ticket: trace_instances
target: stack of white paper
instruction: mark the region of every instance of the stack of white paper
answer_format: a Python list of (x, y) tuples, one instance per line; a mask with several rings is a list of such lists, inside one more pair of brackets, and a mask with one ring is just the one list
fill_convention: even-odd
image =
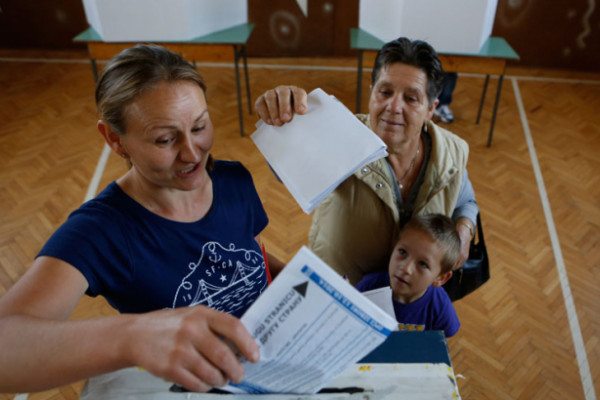
[(353, 364), (361, 359), (382, 343), (397, 325), (396, 321), (360, 293), (304, 246), (240, 319), (255, 339), (260, 349), (260, 360), (256, 365), (243, 360), (246, 378), (240, 383), (227, 386), (227, 390), (237, 393), (315, 393)]
[(295, 115), (292, 121), (280, 127), (265, 124), (260, 121), (257, 125), (258, 129), (250, 136), (265, 158), (299, 204), (305, 213), (309, 213), (344, 180), (362, 166), (377, 159), (387, 156), (385, 143), (373, 132), (362, 123), (340, 102), (320, 89), (315, 89), (308, 96), (308, 111), (303, 115)]

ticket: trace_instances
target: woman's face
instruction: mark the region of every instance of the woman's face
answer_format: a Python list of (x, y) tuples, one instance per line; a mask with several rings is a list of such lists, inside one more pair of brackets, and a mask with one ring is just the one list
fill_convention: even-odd
[(396, 146), (415, 140), (420, 134), (422, 126), (430, 120), (438, 100), (430, 108), (426, 92), (427, 80), (426, 74), (419, 68), (401, 63), (394, 63), (382, 68), (377, 81), (371, 89), (369, 105), (370, 122), (373, 130), (388, 146), (389, 150), (393, 152)]
[(154, 87), (142, 93), (125, 110), (126, 132), (121, 138), (121, 146), (130, 159), (133, 166), (145, 182), (160, 188), (167, 188), (190, 191), (201, 187), (209, 179), (206, 169), (207, 162), (214, 137), (214, 130), (210, 120), (204, 91), (196, 84), (186, 81), (177, 82), (160, 82)]

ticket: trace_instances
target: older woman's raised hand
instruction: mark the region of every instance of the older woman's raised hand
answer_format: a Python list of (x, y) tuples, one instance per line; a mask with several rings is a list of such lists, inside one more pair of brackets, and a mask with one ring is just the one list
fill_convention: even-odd
[(280, 126), (292, 120), (295, 113), (304, 114), (307, 109), (307, 93), (304, 89), (288, 85), (282, 85), (267, 91), (258, 97), (255, 103), (255, 109), (259, 117), (267, 124), (272, 125)]
[(143, 367), (155, 375), (176, 383), (191, 391), (204, 392), (215, 386), (223, 386), (229, 382), (240, 383), (245, 373), (236, 352), (253, 363), (259, 360), (258, 346), (239, 319), (225, 313), (203, 306), (177, 308), (173, 310), (163, 310), (139, 315), (131, 325), (132, 341), (129, 348), (130, 356), (135, 364)]

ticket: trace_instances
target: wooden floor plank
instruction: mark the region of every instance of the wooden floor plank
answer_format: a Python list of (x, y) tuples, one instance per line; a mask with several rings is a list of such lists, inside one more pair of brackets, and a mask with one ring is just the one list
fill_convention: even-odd
[[(452, 106), (457, 121), (447, 127), (465, 139), (470, 145), (469, 173), (481, 209), (493, 277), (483, 288), (455, 304), (462, 326), (457, 336), (449, 340), (451, 356), (463, 399), (585, 399), (552, 243), (510, 77), (515, 75), (542, 173), (576, 309), (595, 392), (600, 392), (600, 179), (600, 74), (510, 68), (503, 87), (492, 147), (486, 147), (496, 78), (492, 77), (480, 125), (475, 124), (484, 76), (460, 76)], [(51, 233), (82, 203), (104, 145), (95, 127), (96, 116), (90, 65), (84, 62), (59, 63), (0, 61), (0, 206), (0, 296), (21, 276)], [(250, 139), (239, 135), (234, 73), (231, 67), (198, 66), (208, 82), (208, 106), (216, 132), (213, 154), (218, 158), (240, 160), (250, 170), (271, 222), (261, 237), (270, 251), (287, 262), (306, 241), (311, 217), (304, 214), (282, 184), (277, 181)], [(355, 59), (318, 60), (250, 59), (250, 78), (253, 98), (274, 85), (284, 83), (326, 90), (354, 110), (355, 100)], [(72, 318), (88, 318), (115, 313), (104, 300), (84, 298)], [(82, 381), (53, 390), (32, 395), (30, 399), (76, 399), (83, 386)], [(100, 189), (121, 175), (126, 168), (121, 158), (111, 155), (100, 181)], [(284, 70), (277, 66), (306, 63), (340, 66), (341, 70)], [(248, 115), (244, 97), (244, 126), (247, 134), (253, 132), (256, 116)], [(362, 108), (366, 110), (369, 78), (365, 73)], [(0, 57), (10, 57), (10, 52), (0, 51)], [(0, 400), (14, 397), (0, 394)]]

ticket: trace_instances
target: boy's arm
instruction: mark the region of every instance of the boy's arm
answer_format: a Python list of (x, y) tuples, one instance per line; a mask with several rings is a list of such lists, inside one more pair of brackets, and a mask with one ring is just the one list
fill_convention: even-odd
[(447, 339), (455, 335), (458, 331), (460, 327), (460, 322), (451, 301), (443, 287), (434, 288), (437, 292), (434, 298), (436, 303), (433, 308), (434, 314), (434, 320), (432, 325), (432, 329), (437, 330), (443, 330)]

